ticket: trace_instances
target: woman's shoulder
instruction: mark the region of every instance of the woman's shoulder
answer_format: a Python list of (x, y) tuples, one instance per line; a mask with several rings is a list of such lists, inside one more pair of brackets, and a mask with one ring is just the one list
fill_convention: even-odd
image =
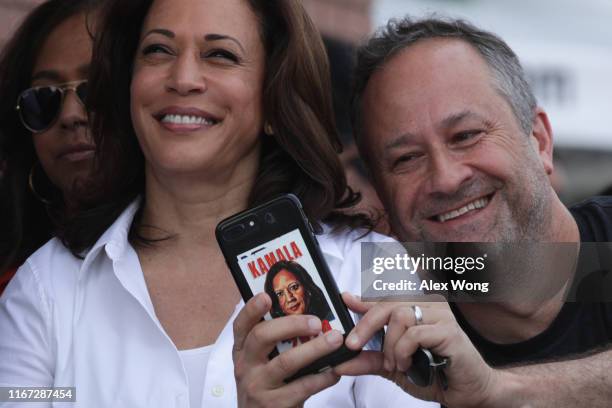
[(58, 282), (62, 277), (69, 276), (71, 254), (61, 243), (58, 239), (53, 238), (30, 256), (19, 268), (6, 287), (0, 302), (10, 303), (17, 299), (20, 313), (25, 315), (32, 314), (42, 316), (45, 320), (50, 318), (53, 303), (55, 299), (63, 297), (56, 293), (56, 287), (67, 286)]
[(398, 242), (394, 238), (371, 230), (363, 229), (352, 229), (347, 227), (339, 228), (335, 228), (328, 224), (322, 224), (323, 228), (323, 232), (317, 238), (323, 250), (327, 248), (334, 250), (342, 254), (352, 251), (360, 247), (362, 243), (386, 243), (384, 242), (394, 243)]
[(53, 237), (42, 246), (33, 253), (25, 262), (32, 261), (38, 262), (42, 260), (51, 260), (58, 256), (63, 256), (71, 253), (70, 252), (58, 237)]
[(74, 256), (63, 244), (58, 238), (53, 238), (32, 254), (18, 270), (14, 279), (24, 278), (29, 279), (33, 278), (41, 288), (48, 290), (56, 286), (57, 280), (64, 280), (71, 277), (78, 272), (82, 260)]
[(34, 274), (44, 287), (51, 288), (73, 282), (82, 273), (86, 273), (86, 265), (91, 265), (100, 253), (105, 253), (111, 258), (124, 251), (128, 245), (128, 232), (138, 203), (134, 203), (128, 206), (125, 210), (103, 234), (93, 246), (81, 254), (76, 255), (57, 237), (53, 238), (31, 255), (20, 269), (27, 269), (29, 273)]

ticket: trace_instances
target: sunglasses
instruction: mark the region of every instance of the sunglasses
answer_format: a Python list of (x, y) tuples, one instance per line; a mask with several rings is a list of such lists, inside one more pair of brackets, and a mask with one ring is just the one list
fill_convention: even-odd
[[(411, 357), (413, 362), (410, 367), (406, 372), (407, 379), (414, 384), (420, 387), (430, 387), (437, 381), (444, 391), (448, 389), (448, 380), (444, 370), (450, 363), (450, 358), (442, 357), (432, 353), (428, 348), (419, 347)], [(379, 330), (367, 344), (369, 350), (383, 350), (384, 338), (385, 335), (383, 330)]]
[(87, 93), (87, 80), (81, 80), (57, 85), (41, 86), (27, 89), (20, 94), (17, 101), (16, 109), (25, 128), (34, 133), (41, 133), (53, 126), (60, 114), (67, 90), (74, 91), (81, 104), (85, 107), (85, 101)]
[(433, 385), (436, 379), (444, 390), (448, 390), (448, 381), (444, 372), (444, 368), (449, 364), (449, 359), (437, 356), (429, 350), (425, 348), (419, 347), (416, 352), (412, 356), (412, 362), (411, 366), (406, 373), (407, 378), (416, 385), (422, 387), (428, 387)]

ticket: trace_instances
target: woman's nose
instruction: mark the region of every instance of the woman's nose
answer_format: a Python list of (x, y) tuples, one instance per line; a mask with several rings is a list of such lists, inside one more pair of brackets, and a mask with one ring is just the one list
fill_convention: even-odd
[(206, 83), (204, 74), (199, 60), (190, 55), (184, 55), (177, 59), (172, 68), (172, 71), (167, 84), (167, 89), (175, 92), (182, 96), (186, 96), (191, 94), (202, 93), (206, 91)]
[(74, 91), (67, 91), (67, 94), (65, 95), (58, 122), (62, 128), (68, 130), (74, 130), (81, 126), (87, 127), (87, 113), (83, 104), (79, 101), (78, 97)]

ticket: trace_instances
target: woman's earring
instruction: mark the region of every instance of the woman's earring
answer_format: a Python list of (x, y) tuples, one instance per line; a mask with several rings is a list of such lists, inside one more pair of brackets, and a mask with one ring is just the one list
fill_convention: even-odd
[(274, 130), (269, 122), (265, 122), (264, 127), (264, 133), (269, 136), (270, 136), (274, 135)]
[(46, 205), (51, 205), (52, 201), (44, 197), (37, 192), (35, 187), (34, 184), (34, 173), (36, 165), (37, 164), (34, 164), (31, 169), (29, 173), (28, 182), (29, 188), (36, 199)]

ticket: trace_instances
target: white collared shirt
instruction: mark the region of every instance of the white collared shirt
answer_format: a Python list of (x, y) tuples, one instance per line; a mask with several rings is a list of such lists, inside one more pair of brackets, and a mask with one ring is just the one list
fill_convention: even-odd
[[(138, 206), (136, 202), (128, 207), (82, 259), (75, 258), (57, 239), (53, 239), (31, 256), (19, 270), (0, 299), (0, 386), (39, 386), (76, 387), (76, 403), (53, 403), (58, 407), (101, 407), (152, 408), (189, 407), (188, 378), (179, 352), (158, 321), (147, 288), (137, 254), (128, 241), (128, 232)], [(374, 376), (344, 377), (335, 385), (306, 400), (306, 407), (435, 407), (439, 405), (414, 399), (390, 381)], [(201, 407), (235, 407), (237, 399), (231, 352), (233, 343), (232, 322), (244, 303), (240, 302), (211, 349), (206, 370)], [(331, 235), (327, 233), (318, 237), (319, 243), (340, 290), (360, 293), (360, 241), (389, 241), (387, 237), (373, 233), (357, 240), (358, 232)], [(16, 403), (14, 407), (23, 408), (30, 404)], [(36, 402), (35, 407), (52, 406)], [(12, 405), (0, 403), (0, 408)]]

